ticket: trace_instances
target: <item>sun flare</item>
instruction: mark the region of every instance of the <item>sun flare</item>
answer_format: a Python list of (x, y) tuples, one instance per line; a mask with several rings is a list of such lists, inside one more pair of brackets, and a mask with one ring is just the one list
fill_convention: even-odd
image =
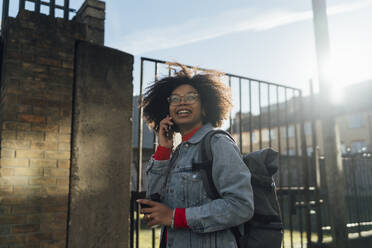
[(358, 83), (372, 78), (369, 68), (367, 68), (372, 66), (369, 61), (365, 57), (367, 56), (358, 56), (350, 51), (345, 51), (345, 52), (332, 55), (332, 60), (326, 63), (325, 72), (326, 70), (326, 79), (330, 86), (330, 96), (332, 103), (336, 104), (340, 104), (344, 101), (345, 93), (343, 88), (352, 84)]

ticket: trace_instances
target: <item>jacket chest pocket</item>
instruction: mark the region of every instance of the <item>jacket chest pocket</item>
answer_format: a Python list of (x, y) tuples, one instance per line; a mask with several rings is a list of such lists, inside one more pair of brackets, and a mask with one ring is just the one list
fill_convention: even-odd
[(185, 207), (185, 199), (183, 178), (180, 172), (174, 172), (170, 174), (170, 178), (167, 184), (166, 188), (166, 192), (170, 207)]
[(183, 175), (181, 175), (184, 187), (184, 194), (186, 202), (188, 206), (189, 207), (198, 206), (208, 201), (207, 195), (203, 185), (203, 181), (201, 176), (199, 172), (190, 170), (191, 171), (186, 171), (181, 174)]

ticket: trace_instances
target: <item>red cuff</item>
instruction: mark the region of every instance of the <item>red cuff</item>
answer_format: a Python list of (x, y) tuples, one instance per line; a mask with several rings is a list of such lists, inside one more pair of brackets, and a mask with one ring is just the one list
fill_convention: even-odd
[(185, 213), (185, 208), (177, 208), (175, 209), (174, 220), (174, 228), (184, 228), (189, 229), (189, 225), (188, 227)]
[(153, 158), (156, 160), (169, 160), (170, 158), (171, 152), (172, 154), (172, 149), (170, 148), (164, 147), (159, 145), (157, 148), (156, 152), (154, 153)]

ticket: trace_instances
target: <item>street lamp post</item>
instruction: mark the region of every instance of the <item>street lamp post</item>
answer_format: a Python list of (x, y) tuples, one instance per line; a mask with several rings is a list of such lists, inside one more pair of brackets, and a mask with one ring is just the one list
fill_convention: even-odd
[(340, 142), (338, 129), (332, 107), (330, 101), (331, 79), (326, 75), (330, 74), (327, 71), (330, 60), (330, 44), (328, 30), (328, 25), (326, 9), (326, 0), (312, 0), (313, 16), (315, 38), (319, 79), (319, 87), (322, 110), (320, 108), (322, 120), (322, 132), (324, 148), (326, 177), (328, 188), (328, 201), (329, 213), (331, 225), (331, 229), (334, 247), (341, 248), (347, 248), (347, 233), (345, 213), (344, 177), (343, 173), (341, 152), (340, 151)]

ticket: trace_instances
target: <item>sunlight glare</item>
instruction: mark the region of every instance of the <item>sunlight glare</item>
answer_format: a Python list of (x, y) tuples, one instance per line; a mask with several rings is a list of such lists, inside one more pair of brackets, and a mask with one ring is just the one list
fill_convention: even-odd
[(349, 85), (356, 83), (363, 82), (361, 81), (366, 80), (371, 77), (366, 74), (364, 69), (361, 65), (361, 60), (355, 60), (347, 59), (346, 54), (334, 54), (333, 59), (325, 63), (326, 80), (330, 85), (330, 99), (332, 103), (338, 105), (343, 103), (345, 95), (344, 88)]

